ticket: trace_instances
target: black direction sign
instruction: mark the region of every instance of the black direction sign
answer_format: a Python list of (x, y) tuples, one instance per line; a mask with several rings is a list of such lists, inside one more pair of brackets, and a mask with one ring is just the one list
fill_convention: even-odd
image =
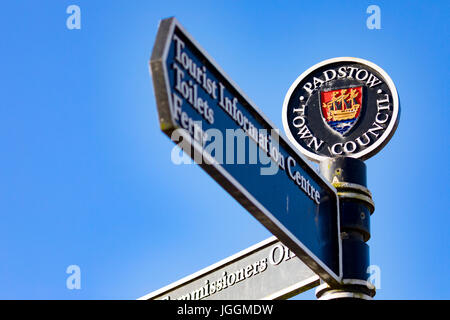
[(185, 30), (174, 17), (161, 21), (150, 61), (151, 70), (161, 130), (166, 134), (259, 221), (326, 282), (335, 283), (341, 280), (342, 271), (338, 197), (335, 188), (313, 169), (304, 158), (279, 132), (254, 104)]

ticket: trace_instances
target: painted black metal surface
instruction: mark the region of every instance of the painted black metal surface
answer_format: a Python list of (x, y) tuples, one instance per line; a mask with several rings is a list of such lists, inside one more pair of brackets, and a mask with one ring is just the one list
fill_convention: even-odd
[(369, 247), (366, 242), (370, 239), (370, 217), (374, 210), (374, 205), (372, 201), (370, 191), (366, 188), (367, 184), (366, 175), (366, 166), (362, 160), (346, 157), (341, 157), (337, 158), (330, 158), (320, 163), (320, 172), (336, 187), (340, 201), (340, 219), (342, 243), (343, 261), (343, 283), (336, 286), (327, 286), (318, 291), (318, 297), (327, 296), (330, 298), (342, 297), (349, 298), (371, 298), (375, 293), (375, 289), (367, 282), (368, 276), (368, 268), (370, 264), (369, 251)]

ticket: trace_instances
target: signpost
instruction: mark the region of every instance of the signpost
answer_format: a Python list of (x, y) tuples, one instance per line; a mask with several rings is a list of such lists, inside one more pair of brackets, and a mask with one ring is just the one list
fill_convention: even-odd
[[(366, 280), (369, 261), (370, 217), (375, 207), (366, 180), (366, 167), (363, 161), (380, 151), (392, 137), (398, 125), (400, 112), (399, 99), (394, 83), (386, 72), (373, 63), (359, 58), (346, 57), (330, 59), (319, 63), (302, 73), (292, 85), (285, 98), (282, 115), (283, 124), (289, 140), (284, 139), (271, 123), (255, 106), (252, 102), (174, 18), (161, 20), (150, 63), (161, 129), (166, 134), (275, 236), (203, 270), (141, 298), (144, 299), (276, 299), (289, 297), (318, 285), (319, 277), (326, 282), (318, 287), (316, 294), (319, 299), (353, 298), (369, 299), (375, 295), (375, 288)], [(320, 175), (308, 164), (302, 154), (313, 161), (320, 162)]]
[(320, 299), (355, 298), (360, 299), (369, 299), (375, 295), (375, 289), (367, 280), (367, 272), (369, 265), (369, 247), (366, 242), (370, 239), (370, 217), (375, 207), (370, 191), (367, 189), (365, 160), (376, 154), (386, 145), (393, 135), (398, 125), (400, 112), (399, 99), (395, 85), (387, 73), (377, 65), (364, 59), (349, 57), (342, 57), (325, 60), (308, 69), (297, 78), (287, 92), (284, 102), (282, 116), (284, 128), (290, 141), (305, 155), (311, 160), (320, 162), (320, 171), (337, 190), (340, 201), (340, 227), (342, 238), (343, 271), (341, 284), (323, 284), (316, 290), (316, 296)]
[(320, 279), (290, 250), (274, 237), (271, 237), (251, 247), (165, 287), (140, 298), (140, 300), (221, 300), (257, 300), (262, 299), (266, 300), (285, 299), (296, 295), (319, 285)]
[(150, 64), (161, 129), (215, 180), (312, 270), (329, 284), (340, 284), (342, 270), (339, 213), (339, 201), (335, 188), (309, 165), (305, 159), (278, 131), (254, 104), (173, 17), (161, 21), (151, 58)]

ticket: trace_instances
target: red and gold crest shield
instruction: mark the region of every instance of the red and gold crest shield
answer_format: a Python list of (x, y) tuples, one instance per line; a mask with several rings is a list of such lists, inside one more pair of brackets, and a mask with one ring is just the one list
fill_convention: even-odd
[(344, 136), (354, 125), (358, 119), (362, 108), (362, 95), (363, 91), (361, 85), (360, 87), (346, 88), (328, 91), (321, 91), (320, 95), (322, 116), (325, 122), (335, 131)]

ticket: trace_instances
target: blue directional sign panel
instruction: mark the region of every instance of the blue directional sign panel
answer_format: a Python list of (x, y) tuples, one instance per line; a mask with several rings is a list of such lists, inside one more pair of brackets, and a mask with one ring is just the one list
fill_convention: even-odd
[[(304, 158), (278, 131), (264, 115), (173, 17), (161, 21), (150, 61), (150, 65), (161, 129), (188, 155), (197, 163), (257, 219), (317, 274), (328, 283), (338, 283), (341, 279), (341, 247), (339, 227), (338, 197), (334, 188), (306, 162)], [(181, 163), (187, 159), (173, 151), (172, 161)]]

